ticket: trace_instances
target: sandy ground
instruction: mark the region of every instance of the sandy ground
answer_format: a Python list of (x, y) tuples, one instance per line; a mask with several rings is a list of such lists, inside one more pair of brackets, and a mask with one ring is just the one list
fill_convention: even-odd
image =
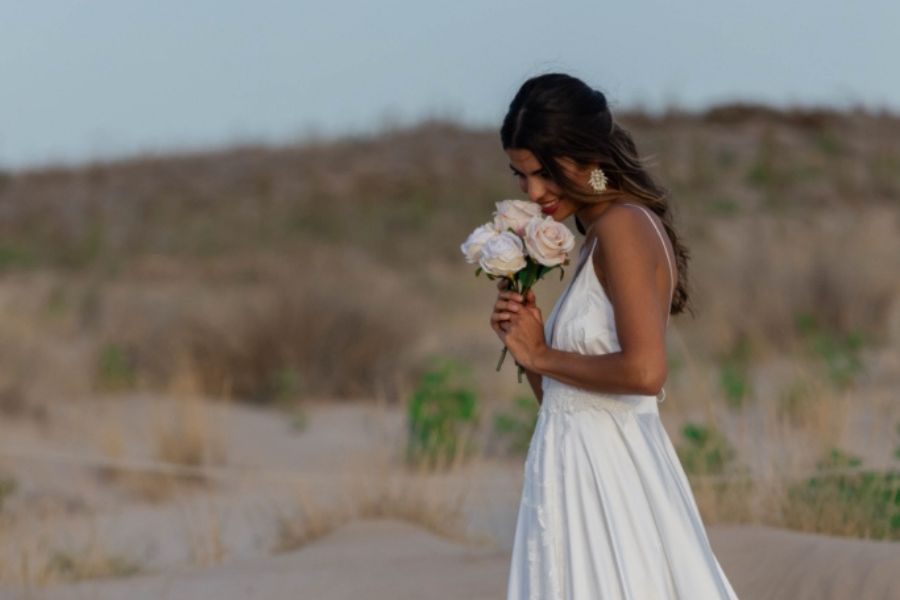
[[(322, 506), (359, 496), (352, 484), (383, 485), (387, 468), (395, 468), (404, 423), (402, 412), (364, 404), (310, 405), (307, 429), (298, 432), (284, 413), (239, 405), (209, 406), (204, 422), (226, 448), (221, 474), (211, 485), (158, 502), (141, 501), (120, 484), (98, 477), (90, 458), (109, 458), (108, 437), (122, 441), (116, 460), (153, 459), (152, 423), (165, 416), (184, 417), (167, 399), (150, 397), (108, 399), (85, 408), (87, 400), (56, 411), (48, 422), (4, 422), (0, 442), (4, 471), (16, 477), (18, 490), (7, 502), (6, 513), (18, 517), (0, 528), (0, 564), (15, 565), (26, 546), (32, 554), (63, 547), (77, 557), (91, 540), (111, 555), (138, 558), (142, 572), (129, 577), (58, 583), (34, 580), (24, 585), (14, 576), (0, 584), (0, 599), (154, 599), (216, 600), (261, 599), (411, 599), (504, 598), (522, 474), (521, 459), (481, 461), (450, 476), (411, 479), (422, 487), (401, 492), (418, 504), (449, 498), (454, 491), (465, 489), (463, 533), (482, 539), (479, 545), (436, 534), (419, 522), (389, 518), (355, 518), (289, 552), (277, 552), (272, 545), (279, 535), (278, 519), (299, 506), (297, 492), (289, 477), (298, 477), (309, 496)], [(741, 599), (878, 600), (900, 598), (900, 544), (849, 539), (753, 526), (710, 526), (711, 544)]]
[[(299, 551), (270, 558), (248, 560), (197, 570), (179, 570), (160, 575), (68, 585), (25, 592), (6, 589), (0, 597), (57, 600), (93, 599), (202, 600), (280, 600), (295, 599), (336, 600), (366, 598), (372, 600), (504, 599), (509, 553), (449, 542), (413, 525), (393, 520), (359, 520), (351, 523)], [(710, 538), (717, 556), (740, 597), (745, 600), (848, 600), (889, 600), (895, 598), (900, 580), (900, 545), (861, 541), (784, 531), (765, 527), (726, 526), (709, 528)]]

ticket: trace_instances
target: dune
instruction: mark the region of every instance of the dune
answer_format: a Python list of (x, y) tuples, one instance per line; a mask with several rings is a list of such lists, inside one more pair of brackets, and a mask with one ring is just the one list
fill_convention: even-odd
[[(388, 519), (356, 520), (298, 551), (271, 557), (231, 562), (204, 569), (176, 570), (157, 575), (143, 575), (126, 579), (84, 582), (32, 590), (29, 595), (16, 596), (12, 589), (7, 589), (1, 598), (42, 598), (48, 600), (97, 599), (214, 600), (338, 600), (351, 599), (382, 600), (495, 599), (504, 598), (509, 557), (508, 551), (484, 547), (473, 547), (448, 541), (412, 524)], [(741, 600), (888, 600), (896, 598), (900, 583), (900, 544), (842, 538), (776, 529), (771, 527), (742, 525), (709, 527), (711, 543)]]
[(349, 599), (434, 600), (448, 598), (494, 599), (499, 597), (505, 586), (503, 576), (509, 560), (507, 553), (487, 548), (474, 548), (448, 541), (411, 524), (395, 520), (371, 519), (354, 521), (300, 550), (268, 558), (254, 559), (197, 570), (169, 571), (162, 575), (147, 575), (118, 580), (94, 581), (42, 589), (30, 597), (51, 600), (90, 599), (204, 600)]
[(900, 543), (845, 538), (786, 530), (771, 527), (738, 525), (709, 527), (710, 542), (735, 589), (742, 599), (756, 600), (850, 600), (894, 600), (900, 597)]

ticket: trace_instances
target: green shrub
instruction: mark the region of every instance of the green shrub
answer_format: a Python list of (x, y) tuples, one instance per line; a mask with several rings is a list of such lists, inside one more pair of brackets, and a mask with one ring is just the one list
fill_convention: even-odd
[(750, 343), (747, 337), (742, 336), (728, 354), (722, 360), (719, 377), (719, 384), (730, 407), (739, 408), (751, 390), (748, 373), (751, 353)]
[(533, 397), (522, 395), (515, 398), (509, 412), (499, 412), (494, 417), (493, 428), (496, 439), (504, 446), (507, 451), (518, 454), (526, 452), (530, 444), (538, 416), (539, 405)]
[[(894, 453), (894, 457), (898, 459), (900, 459), (900, 445), (899, 445), (895, 448)], [(895, 430), (898, 436), (900, 436), (900, 423), (896, 423)]]
[(282, 367), (274, 372), (271, 376), (267, 392), (267, 396), (271, 398), (277, 403), (283, 405), (288, 405), (299, 397), (303, 390), (303, 378), (301, 373), (296, 368), (290, 367)]
[(433, 367), (424, 373), (413, 392), (408, 403), (408, 428), (407, 459), (409, 463), (426, 463), (431, 467), (446, 465), (460, 455), (466, 456), (475, 448), (471, 440), (471, 434), (478, 421), (475, 393), (468, 381), (469, 369), (450, 359), (435, 360)]
[(16, 483), (14, 479), (10, 478), (2, 478), (0, 481), (0, 510), (2, 512), (4, 503), (7, 497), (11, 495), (15, 491), (16, 487)]
[(816, 398), (815, 389), (811, 383), (803, 378), (794, 378), (785, 386), (780, 389), (778, 393), (777, 413), (780, 418), (787, 418), (793, 426), (803, 426), (809, 410)]
[(37, 262), (35, 255), (28, 249), (24, 247), (14, 245), (7, 242), (0, 245), (0, 271), (18, 268), (27, 268), (35, 265)]
[(92, 556), (89, 551), (71, 552), (57, 550), (51, 555), (46, 567), (46, 571), (66, 580), (73, 581), (79, 581), (89, 579), (127, 577), (141, 573), (143, 569), (139, 563), (122, 556), (104, 555)]
[(750, 387), (746, 372), (739, 365), (729, 362), (721, 366), (720, 373), (720, 385), (724, 393), (728, 404), (733, 407), (739, 407), (743, 402), (744, 397), (749, 393)]
[(95, 382), (97, 389), (104, 391), (114, 391), (134, 388), (136, 381), (136, 365), (133, 353), (120, 344), (108, 343), (102, 347), (99, 354)]
[(681, 430), (686, 442), (676, 447), (676, 452), (687, 474), (722, 474), (727, 466), (734, 460), (736, 453), (725, 437), (713, 427), (690, 423), (686, 423)]
[(823, 361), (829, 377), (833, 384), (842, 389), (850, 386), (854, 383), (856, 378), (863, 370), (863, 365), (860, 355), (864, 340), (862, 333), (858, 328), (846, 333), (837, 332), (824, 328), (815, 316), (810, 313), (801, 313), (795, 317), (795, 325), (801, 336), (807, 352)]
[(824, 533), (848, 533), (868, 538), (900, 540), (900, 471), (893, 470), (885, 472), (867, 471), (849, 474), (814, 476), (789, 487), (788, 494), (789, 509), (787, 526), (796, 526), (792, 520), (802, 519), (806, 529)]
[(850, 468), (862, 465), (862, 459), (839, 448), (831, 448), (827, 453), (825, 457), (816, 462), (817, 469), (829, 469)]

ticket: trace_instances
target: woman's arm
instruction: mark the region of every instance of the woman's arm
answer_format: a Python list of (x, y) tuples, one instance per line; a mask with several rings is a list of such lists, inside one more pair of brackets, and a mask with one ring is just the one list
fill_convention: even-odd
[(590, 355), (564, 351), (548, 347), (535, 362), (535, 371), (526, 370), (530, 383), (533, 376), (539, 383), (542, 376), (546, 375), (570, 385), (603, 393), (654, 395), (658, 394), (665, 380), (665, 371), (652, 371), (628, 358), (623, 351), (597, 355)]
[(669, 293), (668, 273), (660, 273), (659, 268), (662, 248), (651, 225), (643, 215), (626, 207), (612, 205), (597, 222), (598, 249), (592, 258), (594, 268), (606, 274), (607, 293), (614, 308), (616, 330), (620, 351), (599, 355), (589, 355), (563, 351), (547, 346), (537, 353), (529, 366), (536, 374), (549, 376), (567, 384), (603, 393), (657, 394), (664, 384), (667, 374), (665, 339), (664, 299)]
[(525, 374), (537, 400), (539, 405), (542, 404), (542, 398), (543, 394), (542, 387), (542, 376), (541, 374), (529, 369), (524, 369)]

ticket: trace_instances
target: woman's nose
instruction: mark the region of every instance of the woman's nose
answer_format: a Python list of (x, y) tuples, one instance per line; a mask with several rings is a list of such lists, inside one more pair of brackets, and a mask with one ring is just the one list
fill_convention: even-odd
[(546, 190), (544, 186), (538, 181), (534, 180), (527, 183), (527, 192), (529, 197), (532, 201), (537, 202), (544, 196)]

